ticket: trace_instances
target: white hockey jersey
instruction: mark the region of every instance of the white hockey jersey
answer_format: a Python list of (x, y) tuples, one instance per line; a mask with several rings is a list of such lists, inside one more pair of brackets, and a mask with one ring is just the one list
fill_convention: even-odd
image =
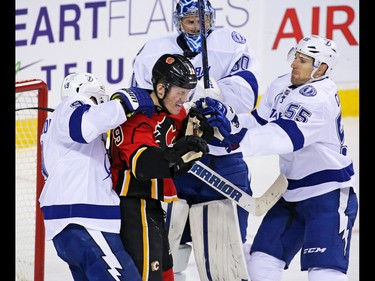
[[(258, 62), (252, 49), (248, 47), (246, 38), (237, 32), (226, 28), (220, 28), (213, 31), (207, 38), (207, 53), (209, 73), (210, 79), (214, 79), (217, 83), (221, 91), (223, 98), (222, 102), (231, 105), (237, 113), (250, 113), (255, 107), (258, 96)], [(184, 54), (182, 47), (178, 43), (176, 34), (154, 39), (147, 41), (134, 60), (131, 85), (152, 90), (152, 84), (151, 79), (153, 66), (160, 56), (167, 53), (174, 54)], [(200, 53), (190, 60), (195, 67), (198, 79), (203, 77), (202, 57)], [(210, 154), (217, 155), (227, 155), (225, 148), (210, 145)], [(202, 96), (193, 95), (192, 102)], [(231, 152), (233, 153), (240, 152), (241, 148)]]
[(45, 184), (39, 200), (43, 212), (46, 234), (46, 240), (50, 240), (71, 222), (82, 225), (89, 229), (117, 233), (120, 229), (120, 217), (119, 198), (112, 186), (112, 182), (109, 159), (105, 148), (106, 132), (126, 121), (125, 113), (119, 101), (115, 100), (96, 105), (87, 97), (82, 95), (76, 95), (64, 99), (57, 107), (55, 111), (46, 119), (41, 137), (42, 157), (42, 172), (45, 178)]
[(287, 177), (289, 183), (288, 188), (283, 197), (288, 201), (299, 201), (326, 193), (338, 188), (355, 186), (355, 175), (352, 161), (348, 155), (348, 150), (345, 144), (344, 129), (342, 120), (340, 103), (336, 85), (329, 77), (297, 87), (291, 87), (291, 75), (287, 74), (278, 78), (272, 83), (263, 96), (257, 109), (252, 115), (246, 114), (239, 115), (240, 122), (243, 127), (250, 128), (241, 143), (246, 156), (279, 154), (280, 171)]

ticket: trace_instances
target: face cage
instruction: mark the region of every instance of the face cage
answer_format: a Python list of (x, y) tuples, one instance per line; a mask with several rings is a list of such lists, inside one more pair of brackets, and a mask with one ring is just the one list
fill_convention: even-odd
[[(183, 35), (191, 51), (196, 52), (201, 52), (202, 42), (201, 34), (200, 32), (200, 28), (195, 30), (197, 33), (192, 34), (187, 32), (183, 27), (182, 21), (183, 17), (179, 20), (178, 25), (178, 29), (179, 33)], [(208, 17), (208, 19), (205, 19), (209, 21), (208, 27), (206, 29), (206, 33), (207, 35), (211, 29), (212, 31), (212, 21), (210, 16), (206, 14), (205, 13), (205, 17)], [(197, 15), (194, 13), (190, 15)]]
[[(191, 16), (199, 16), (199, 15), (198, 11), (196, 11), (188, 13), (177, 13), (175, 10), (174, 15), (174, 24), (179, 34), (184, 33), (185, 36), (188, 36), (192, 38), (196, 38), (200, 34), (194, 34), (192, 35), (184, 31), (182, 26), (182, 20), (184, 17)], [(209, 11), (205, 11), (205, 21), (207, 16), (209, 21), (209, 25), (207, 29), (206, 27), (206, 32), (210, 32), (209, 31), (214, 29), (215, 15), (215, 9), (214, 11), (212, 7)]]

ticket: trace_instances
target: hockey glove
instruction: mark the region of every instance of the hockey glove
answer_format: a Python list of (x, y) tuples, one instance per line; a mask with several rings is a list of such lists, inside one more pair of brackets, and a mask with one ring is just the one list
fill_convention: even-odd
[(139, 112), (145, 114), (149, 117), (151, 117), (154, 111), (154, 104), (150, 94), (147, 90), (134, 87), (129, 88), (125, 88), (117, 90), (110, 98), (112, 100), (119, 99), (124, 109), (126, 116), (130, 117)]
[(212, 139), (214, 135), (214, 131), (212, 126), (207, 122), (207, 118), (198, 110), (194, 107), (192, 107), (189, 111), (188, 116), (186, 120), (187, 124), (186, 128), (185, 135), (190, 135), (199, 136), (203, 138), (206, 142), (210, 142)]
[(198, 136), (185, 136), (180, 139), (172, 146), (165, 148), (164, 153), (164, 158), (170, 163), (169, 165), (172, 171), (172, 176), (176, 175), (180, 175), (186, 173), (192, 166), (194, 161), (198, 160), (209, 152), (209, 149), (206, 141)]
[(236, 149), (240, 146), (240, 143), (246, 133), (247, 129), (240, 126), (237, 115), (235, 113), (232, 107), (223, 105), (224, 104), (217, 100), (209, 98), (201, 99), (196, 102), (196, 106), (197, 110), (202, 112), (202, 114), (206, 117), (209, 124), (216, 129), (215, 132), (214, 137), (210, 144), (218, 146), (224, 146), (228, 153)]

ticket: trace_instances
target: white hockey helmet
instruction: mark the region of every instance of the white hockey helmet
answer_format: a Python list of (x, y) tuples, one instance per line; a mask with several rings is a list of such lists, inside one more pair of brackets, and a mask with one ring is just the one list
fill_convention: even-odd
[(290, 50), (288, 54), (288, 61), (293, 61), (296, 52), (301, 53), (314, 59), (313, 65), (314, 69), (311, 75), (311, 78), (322, 63), (325, 63), (328, 67), (324, 75), (325, 76), (329, 76), (337, 62), (339, 57), (338, 51), (335, 42), (329, 39), (325, 38), (315, 35), (309, 35), (300, 40), (297, 45)]
[(102, 103), (108, 101), (108, 95), (106, 94), (104, 85), (91, 73), (76, 73), (74, 74), (70, 74), (65, 77), (62, 84), (61, 95), (62, 98), (79, 94), (87, 96), (90, 98), (95, 98), (97, 104)]

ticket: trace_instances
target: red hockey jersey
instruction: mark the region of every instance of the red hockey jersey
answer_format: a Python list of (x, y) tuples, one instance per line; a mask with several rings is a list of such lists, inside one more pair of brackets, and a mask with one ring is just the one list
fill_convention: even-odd
[(125, 123), (111, 131), (111, 155), (112, 163), (111, 167), (114, 187), (120, 196), (124, 196), (140, 198), (150, 198), (167, 202), (177, 201), (177, 195), (175, 186), (171, 177), (171, 171), (168, 161), (163, 158), (163, 149), (175, 142), (182, 128), (183, 122), (186, 117), (186, 112), (183, 107), (178, 115), (169, 115), (157, 106), (153, 116), (149, 118), (145, 115), (139, 113), (130, 118)]

